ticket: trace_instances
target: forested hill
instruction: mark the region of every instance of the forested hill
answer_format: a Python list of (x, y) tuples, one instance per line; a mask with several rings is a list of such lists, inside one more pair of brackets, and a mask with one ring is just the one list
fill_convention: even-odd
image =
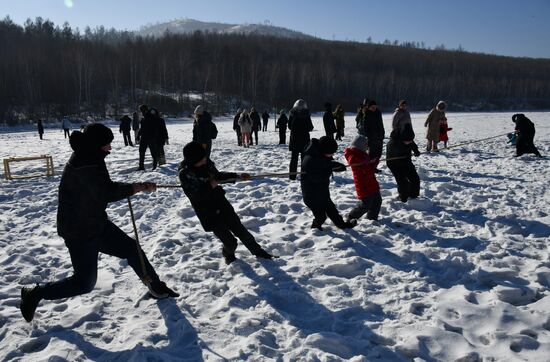
[(107, 31), (101, 28), (80, 33), (67, 26), (57, 27), (49, 21), (29, 21), (22, 27), (5, 18), (0, 24), (0, 41), (2, 48), (0, 59), (0, 116), (2, 120), (11, 119), (18, 113), (37, 116), (61, 114), (95, 114), (110, 111), (116, 113), (142, 102), (153, 103), (165, 112), (186, 112), (199, 101), (188, 94), (203, 94), (208, 107), (215, 112), (230, 112), (237, 104), (288, 109), (297, 98), (304, 98), (313, 110), (320, 110), (325, 101), (344, 104), (347, 111), (354, 111), (357, 105), (365, 96), (376, 99), (385, 111), (392, 109), (400, 99), (407, 99), (413, 110), (430, 109), (440, 98), (448, 101), (450, 110), (550, 109), (550, 60), (496, 56), (455, 51), (418, 49), (410, 47), (310, 39), (291, 39), (254, 35), (199, 33), (142, 38), (126, 32)]

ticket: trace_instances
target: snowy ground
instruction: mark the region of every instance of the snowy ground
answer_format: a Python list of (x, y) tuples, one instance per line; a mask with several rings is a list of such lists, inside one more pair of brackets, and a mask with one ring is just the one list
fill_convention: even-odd
[[(54, 177), (0, 182), (0, 268), (0, 360), (135, 360), (234, 360), (335, 361), (342, 360), (511, 361), (515, 360), (548, 361), (550, 354), (550, 257), (548, 246), (550, 231), (549, 160), (527, 156), (516, 159), (504, 137), (414, 159), (422, 181), (421, 197), (406, 204), (399, 203), (394, 180), (385, 165), (379, 178), (384, 198), (379, 222), (363, 220), (351, 231), (338, 230), (328, 221), (324, 232), (310, 230), (312, 214), (302, 203), (299, 183), (280, 178), (226, 185), (227, 196), (246, 225), (267, 250), (282, 257), (275, 261), (256, 261), (241, 244), (237, 252), (238, 261), (227, 267), (222, 260), (219, 241), (202, 229), (181, 189), (163, 189), (151, 194), (140, 194), (133, 198), (142, 246), (163, 279), (182, 294), (175, 300), (156, 301), (145, 297), (145, 288), (124, 261), (100, 255), (98, 284), (92, 293), (66, 300), (42, 302), (31, 325), (23, 320), (17, 308), (21, 286), (67, 276), (72, 272), (69, 255), (55, 228), (58, 182), (71, 149), (59, 130), (48, 130), (43, 141), (39, 141), (34, 129), (0, 134), (0, 157), (51, 154), (58, 172)], [(286, 172), (289, 158), (286, 147), (278, 145), (271, 119), (269, 132), (260, 133), (260, 146), (247, 149), (238, 148), (228, 118), (216, 120), (220, 131), (212, 156), (220, 170), (257, 172)], [(137, 172), (137, 148), (123, 147), (118, 131), (107, 163), (114, 181), (151, 181), (174, 185), (183, 145), (191, 139), (191, 122), (168, 122), (171, 143), (167, 148), (168, 164), (153, 172)], [(488, 137), (513, 129), (510, 113), (450, 114), (449, 119), (451, 144)], [(351, 171), (334, 175), (331, 187), (332, 198), (344, 214), (356, 203)], [(544, 156), (550, 154), (550, 113), (528, 113), (538, 128), (535, 142)], [(131, 235), (132, 229), (127, 204), (123, 201), (110, 205), (108, 216)], [(419, 145), (424, 145), (422, 122), (427, 114), (412, 114)], [(339, 155), (355, 134), (351, 114)], [(13, 166), (14, 173), (43, 167), (41, 162)], [(322, 136), (322, 120), (316, 116), (313, 137)], [(391, 118), (384, 115), (387, 130)]]

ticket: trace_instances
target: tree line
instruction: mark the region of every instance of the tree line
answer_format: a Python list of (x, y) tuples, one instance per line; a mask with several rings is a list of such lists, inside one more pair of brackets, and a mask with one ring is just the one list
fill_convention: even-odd
[(413, 110), (428, 110), (440, 99), (447, 100), (450, 110), (474, 110), (537, 109), (550, 108), (550, 60), (507, 57), (465, 52), (461, 50), (430, 50), (413, 47), (313, 39), (290, 39), (253, 35), (202, 33), (179, 35), (166, 34), (159, 38), (135, 36), (131, 33), (99, 28), (82, 32), (66, 23), (60, 27), (40, 18), (29, 20), (21, 27), (6, 18), (0, 22), (0, 117), (5, 122), (15, 122), (22, 117), (58, 117), (65, 114), (77, 116), (94, 116), (117, 115), (137, 108), (139, 103), (149, 103), (170, 114), (190, 112), (196, 104), (202, 103), (214, 113), (230, 112), (240, 106), (255, 106), (260, 109), (288, 109), (298, 97), (305, 99), (312, 110), (321, 110), (324, 102), (341, 103), (348, 112), (354, 112), (365, 96), (374, 99), (386, 110), (394, 109), (399, 99), (407, 99)]

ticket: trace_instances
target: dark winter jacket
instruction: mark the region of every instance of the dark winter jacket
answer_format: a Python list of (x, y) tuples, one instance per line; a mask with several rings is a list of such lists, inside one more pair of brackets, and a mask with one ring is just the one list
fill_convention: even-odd
[(262, 115), (262, 120), (264, 124), (267, 124), (269, 119), (269, 114), (267, 112), (263, 112)]
[(535, 128), (533, 122), (529, 119), (523, 114), (515, 114), (512, 119), (515, 123), (516, 124), (515, 129), (520, 136), (523, 136), (528, 139), (533, 139), (535, 134)]
[(336, 127), (339, 129), (344, 129), (345, 127), (345, 113), (343, 109), (344, 108), (337, 108), (335, 112), (334, 113), (334, 117), (336, 121)]
[(209, 113), (205, 111), (195, 122), (193, 128), (193, 140), (202, 144), (208, 144), (212, 143), (212, 139), (216, 137), (213, 135), (215, 126)]
[(287, 131), (286, 130), (288, 123), (288, 119), (286, 115), (286, 114), (282, 113), (284, 114), (280, 115), (277, 121), (277, 127), (281, 130)]
[(119, 129), (120, 132), (130, 132), (132, 120), (127, 116), (123, 116), (120, 120), (120, 124)]
[[(416, 144), (413, 139), (411, 144), (406, 144), (403, 142), (404, 138), (409, 140), (414, 138), (414, 133), (412, 130), (412, 126), (408, 125), (404, 125), (406, 126), (399, 128), (392, 131), (390, 135), (390, 139), (387, 144), (386, 149), (386, 158), (389, 160), (386, 162), (392, 162), (391, 158), (399, 158), (406, 159), (410, 160), (412, 151), (417, 157), (420, 153)], [(407, 132), (412, 132), (412, 138)]]
[(370, 144), (382, 144), (383, 142), (385, 132), (383, 124), (382, 115), (379, 109), (373, 112), (368, 109), (364, 114), (362, 121), (363, 134), (368, 140)]
[(308, 144), (310, 140), (310, 136), (309, 132), (313, 131), (313, 126), (309, 110), (305, 108), (300, 109), (294, 108), (290, 112), (288, 127), (290, 130), (290, 136), (289, 149), (290, 151), (303, 152), (305, 148)]
[(136, 111), (133, 115), (132, 124), (132, 130), (136, 131), (139, 130), (140, 127), (139, 116), (137, 112)]
[(252, 121), (252, 131), (258, 131), (261, 129), (261, 125), (260, 116), (257, 111), (254, 111), (250, 112), (249, 116)]
[(363, 126), (363, 113), (361, 108), (360, 108), (357, 113), (356, 117), (355, 118), (356, 123), (356, 127), (358, 131), (358, 134), (365, 136)]
[(403, 125), (407, 123), (412, 125), (412, 123), (410, 113), (408, 110), (400, 108), (396, 108), (393, 116), (392, 123), (392, 130), (402, 127)]
[(238, 112), (235, 116), (233, 122), (233, 130), (236, 131), (240, 131), (240, 127), (238, 122), (241, 115), (241, 112)]
[(183, 189), (190, 201), (205, 231), (211, 231), (218, 225), (226, 225), (226, 223), (231, 217), (235, 217), (234, 209), (225, 197), (225, 192), (221, 186), (213, 188), (210, 183), (211, 180), (221, 181), (237, 178), (237, 173), (218, 172), (213, 161), (209, 160), (205, 166), (196, 167), (189, 165), (183, 161), (179, 167), (179, 178)]
[(162, 145), (166, 143), (166, 142), (169, 138), (167, 129), (166, 124), (164, 119), (160, 117), (159, 116), (157, 120), (158, 130), (158, 143)]
[(85, 151), (73, 153), (64, 169), (59, 188), (59, 205), (57, 215), (57, 229), (60, 236), (64, 238), (67, 244), (74, 243), (84, 243), (88, 242), (101, 233), (108, 222), (106, 211), (107, 203), (121, 200), (134, 194), (132, 184), (114, 182), (111, 180), (104, 161), (105, 154), (100, 151), (94, 152)]
[(43, 134), (44, 132), (44, 128), (42, 122), (38, 122), (37, 125), (38, 132), (39, 134)]
[(323, 116), (323, 123), (325, 131), (327, 135), (336, 133), (336, 128), (334, 120), (334, 116), (332, 112), (326, 110)]
[(139, 131), (140, 140), (146, 142), (155, 142), (158, 137), (158, 128), (159, 130), (158, 122), (158, 118), (153, 115), (149, 110), (144, 116), (141, 122), (141, 125)]
[(369, 155), (357, 148), (352, 147), (344, 149), (344, 155), (349, 165), (353, 165), (352, 169), (357, 196), (361, 200), (372, 195), (380, 190), (379, 184), (375, 177), (376, 163), (371, 161)]
[(300, 179), (302, 192), (305, 203), (309, 205), (325, 205), (330, 197), (329, 186), (331, 174), (335, 171), (339, 172), (345, 170), (345, 166), (322, 154), (319, 140), (314, 138), (307, 146), (305, 150), (305, 156), (301, 165), (301, 172), (303, 172)]

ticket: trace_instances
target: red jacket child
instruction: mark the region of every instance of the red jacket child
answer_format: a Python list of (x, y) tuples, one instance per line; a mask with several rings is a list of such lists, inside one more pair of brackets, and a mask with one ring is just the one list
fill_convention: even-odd
[(372, 162), (367, 152), (367, 139), (363, 136), (359, 135), (354, 139), (350, 148), (346, 148), (344, 152), (345, 157), (352, 169), (357, 196), (361, 201), (348, 215), (348, 220), (358, 219), (366, 213), (369, 220), (377, 220), (380, 210), (382, 201), (379, 184), (375, 176), (376, 166), (378, 162), (378, 158)]
[(447, 132), (453, 129), (448, 127), (447, 118), (445, 117), (440, 120), (440, 130), (439, 141), (442, 142), (447, 142), (449, 138), (448, 137)]

